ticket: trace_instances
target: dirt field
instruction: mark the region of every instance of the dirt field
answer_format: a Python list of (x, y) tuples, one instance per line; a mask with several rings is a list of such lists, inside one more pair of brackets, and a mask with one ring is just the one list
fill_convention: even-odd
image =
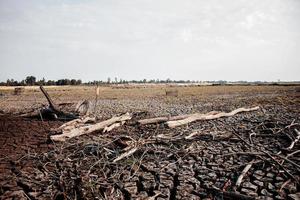
[[(291, 149), (286, 149), (297, 137), (297, 133), (300, 129), (300, 86), (223, 86), (177, 87), (156, 86), (136, 88), (101, 87), (97, 105), (95, 101), (95, 88), (83, 86), (78, 87), (52, 87), (46, 88), (53, 99), (65, 111), (71, 112), (80, 100), (90, 100), (94, 111), (99, 118), (106, 119), (118, 114), (128, 112), (134, 114), (134, 118), (124, 125), (108, 133), (98, 132), (70, 139), (66, 142), (54, 142), (49, 139), (50, 129), (59, 127), (64, 122), (23, 118), (18, 116), (48, 104), (43, 95), (37, 87), (26, 88), (22, 95), (13, 95), (13, 88), (0, 87), (0, 199), (173, 199), (295, 199), (299, 196), (300, 148), (299, 142)], [(165, 116), (195, 113), (204, 113), (214, 110), (227, 112), (240, 107), (252, 107), (261, 106), (260, 110), (247, 113), (241, 113), (231, 117), (197, 122), (171, 129), (162, 124), (155, 124), (142, 126), (137, 124), (137, 120), (157, 116)], [(123, 153), (130, 142), (138, 144), (135, 153), (118, 162), (112, 161)], [(248, 164), (252, 165), (244, 177), (240, 186), (236, 186), (237, 179)], [(184, 139), (194, 131), (201, 133), (191, 140)], [(177, 90), (178, 96), (165, 96), (168, 90)], [(142, 145), (143, 141), (152, 140), (156, 137), (156, 142)]]

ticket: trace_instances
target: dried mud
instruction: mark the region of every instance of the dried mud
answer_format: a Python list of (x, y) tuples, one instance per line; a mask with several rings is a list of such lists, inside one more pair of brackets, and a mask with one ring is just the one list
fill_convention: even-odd
[[(236, 97), (230, 97), (217, 96), (193, 104), (193, 100), (180, 102), (178, 99), (165, 113), (175, 113), (176, 105), (181, 103), (182, 113), (216, 110), (228, 111), (236, 107), (258, 105), (262, 107), (259, 111), (237, 114), (236, 116), (208, 121), (200, 121), (176, 128), (170, 129), (161, 124), (143, 126), (136, 124), (137, 120), (157, 115), (153, 110), (143, 113), (136, 113), (134, 118), (123, 126), (108, 133), (97, 132), (71, 139), (63, 143), (54, 143), (48, 139), (51, 133), (50, 129), (58, 127), (62, 122), (49, 121), (43, 122), (39, 120), (0, 115), (1, 158), (0, 169), (0, 199), (155, 199), (295, 199), (299, 196), (300, 144), (296, 143), (292, 150), (286, 149), (296, 137), (296, 130), (300, 130), (299, 99), (298, 93), (292, 92), (287, 92), (281, 94), (253, 96), (252, 94)], [(128, 151), (132, 145), (137, 149), (133, 154), (117, 162), (112, 162), (121, 154)], [(249, 163), (253, 164), (244, 177), (240, 186), (236, 186), (236, 182), (245, 167)], [(185, 137), (198, 130), (199, 135), (190, 140)]]

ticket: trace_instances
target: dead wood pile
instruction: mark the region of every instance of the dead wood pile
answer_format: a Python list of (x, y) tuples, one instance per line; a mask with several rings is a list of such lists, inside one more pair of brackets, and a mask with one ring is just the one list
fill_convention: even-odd
[(50, 138), (54, 141), (65, 141), (66, 139), (76, 137), (81, 135), (90, 133), (101, 130), (104, 130), (104, 132), (109, 131), (116, 127), (120, 126), (122, 124), (127, 120), (131, 120), (131, 114), (127, 113), (120, 116), (114, 117), (110, 119), (93, 124), (87, 124), (88, 122), (95, 121), (95, 118), (85, 117), (68, 122), (57, 129), (56, 132), (62, 132), (62, 134), (58, 135), (54, 135)]
[[(35, 162), (40, 166), (33, 170), (35, 175), (20, 171), (18, 181), (26, 186), (26, 195), (31, 198), (63, 199), (67, 197), (73, 199), (197, 199), (210, 198), (220, 199), (291, 198), (295, 196), (299, 190), (300, 155), (299, 144), (299, 120), (297, 115), (288, 114), (277, 108), (262, 108), (254, 107), (249, 109), (241, 108), (227, 113), (213, 111), (206, 114), (198, 114), (142, 119), (137, 115), (128, 113), (105, 120), (88, 117), (84, 117), (68, 122), (55, 130), (56, 135), (51, 136), (51, 140), (64, 142), (55, 142), (56, 148), (52, 151), (35, 157)], [(189, 126), (179, 126), (185, 124)]]
[[(68, 122), (60, 127), (56, 130), (53, 131), (57, 132), (61, 132), (63, 134), (50, 136), (53, 141), (64, 141), (69, 138), (71, 138), (101, 130), (104, 130), (104, 132), (109, 131), (116, 127), (118, 127), (123, 124), (124, 124), (126, 120), (131, 120), (131, 114), (127, 113), (120, 116), (114, 117), (110, 119), (100, 122), (93, 124), (85, 124), (90, 121), (95, 121), (95, 119), (92, 119), (88, 116)], [(210, 120), (219, 118), (224, 117), (229, 117), (241, 112), (245, 112), (254, 111), (259, 109), (259, 106), (251, 108), (239, 108), (228, 113), (222, 112), (212, 111), (206, 114), (202, 114), (196, 113), (196, 114), (176, 116), (168, 118), (166, 117), (162, 117), (147, 119), (139, 120), (138, 122), (143, 125), (161, 122), (166, 122), (167, 126), (171, 128), (174, 128), (178, 126), (190, 123), (195, 121), (202, 120)]]
[[(71, 113), (62, 111), (58, 105), (54, 102), (46, 90), (43, 86), (39, 86), (41, 91), (44, 95), (48, 102), (48, 106), (44, 106), (41, 108), (35, 108), (28, 112), (19, 114), (19, 116), (26, 117), (31, 117), (40, 118), (41, 120), (45, 119), (58, 120), (68, 121), (70, 120), (77, 119), (78, 117), (78, 112)], [(59, 105), (63, 105), (68, 104), (70, 103), (63, 103)]]

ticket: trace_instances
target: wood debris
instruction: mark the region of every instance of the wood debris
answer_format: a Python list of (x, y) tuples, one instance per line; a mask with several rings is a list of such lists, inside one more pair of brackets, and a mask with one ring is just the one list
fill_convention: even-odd
[(117, 122), (121, 122), (126, 121), (131, 119), (131, 115), (129, 113), (125, 113), (125, 114), (119, 116), (113, 117), (110, 119), (100, 122), (93, 124), (86, 124), (87, 120), (85, 118), (81, 120), (76, 120), (67, 125), (63, 125), (63, 127), (58, 128), (58, 131), (61, 131), (62, 134), (50, 136), (51, 140), (56, 141), (64, 141), (71, 138), (101, 130), (105, 129), (107, 130), (112, 128), (106, 128), (108, 127)]

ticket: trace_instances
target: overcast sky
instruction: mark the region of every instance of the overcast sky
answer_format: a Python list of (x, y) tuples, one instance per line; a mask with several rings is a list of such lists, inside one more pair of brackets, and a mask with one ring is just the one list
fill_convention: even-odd
[(279, 79), (284, 80), (299, 80), (300, 70), (300, 0), (294, 0), (146, 0), (7, 0), (0, 0), (0, 81), (4, 81), (8, 78), (21, 79), (28, 75), (33, 75), (39, 78), (53, 79), (66, 78), (80, 78), (84, 80), (105, 80), (109, 77), (116, 77), (126, 79), (160, 79), (221, 80), (260, 80), (275, 81)]

